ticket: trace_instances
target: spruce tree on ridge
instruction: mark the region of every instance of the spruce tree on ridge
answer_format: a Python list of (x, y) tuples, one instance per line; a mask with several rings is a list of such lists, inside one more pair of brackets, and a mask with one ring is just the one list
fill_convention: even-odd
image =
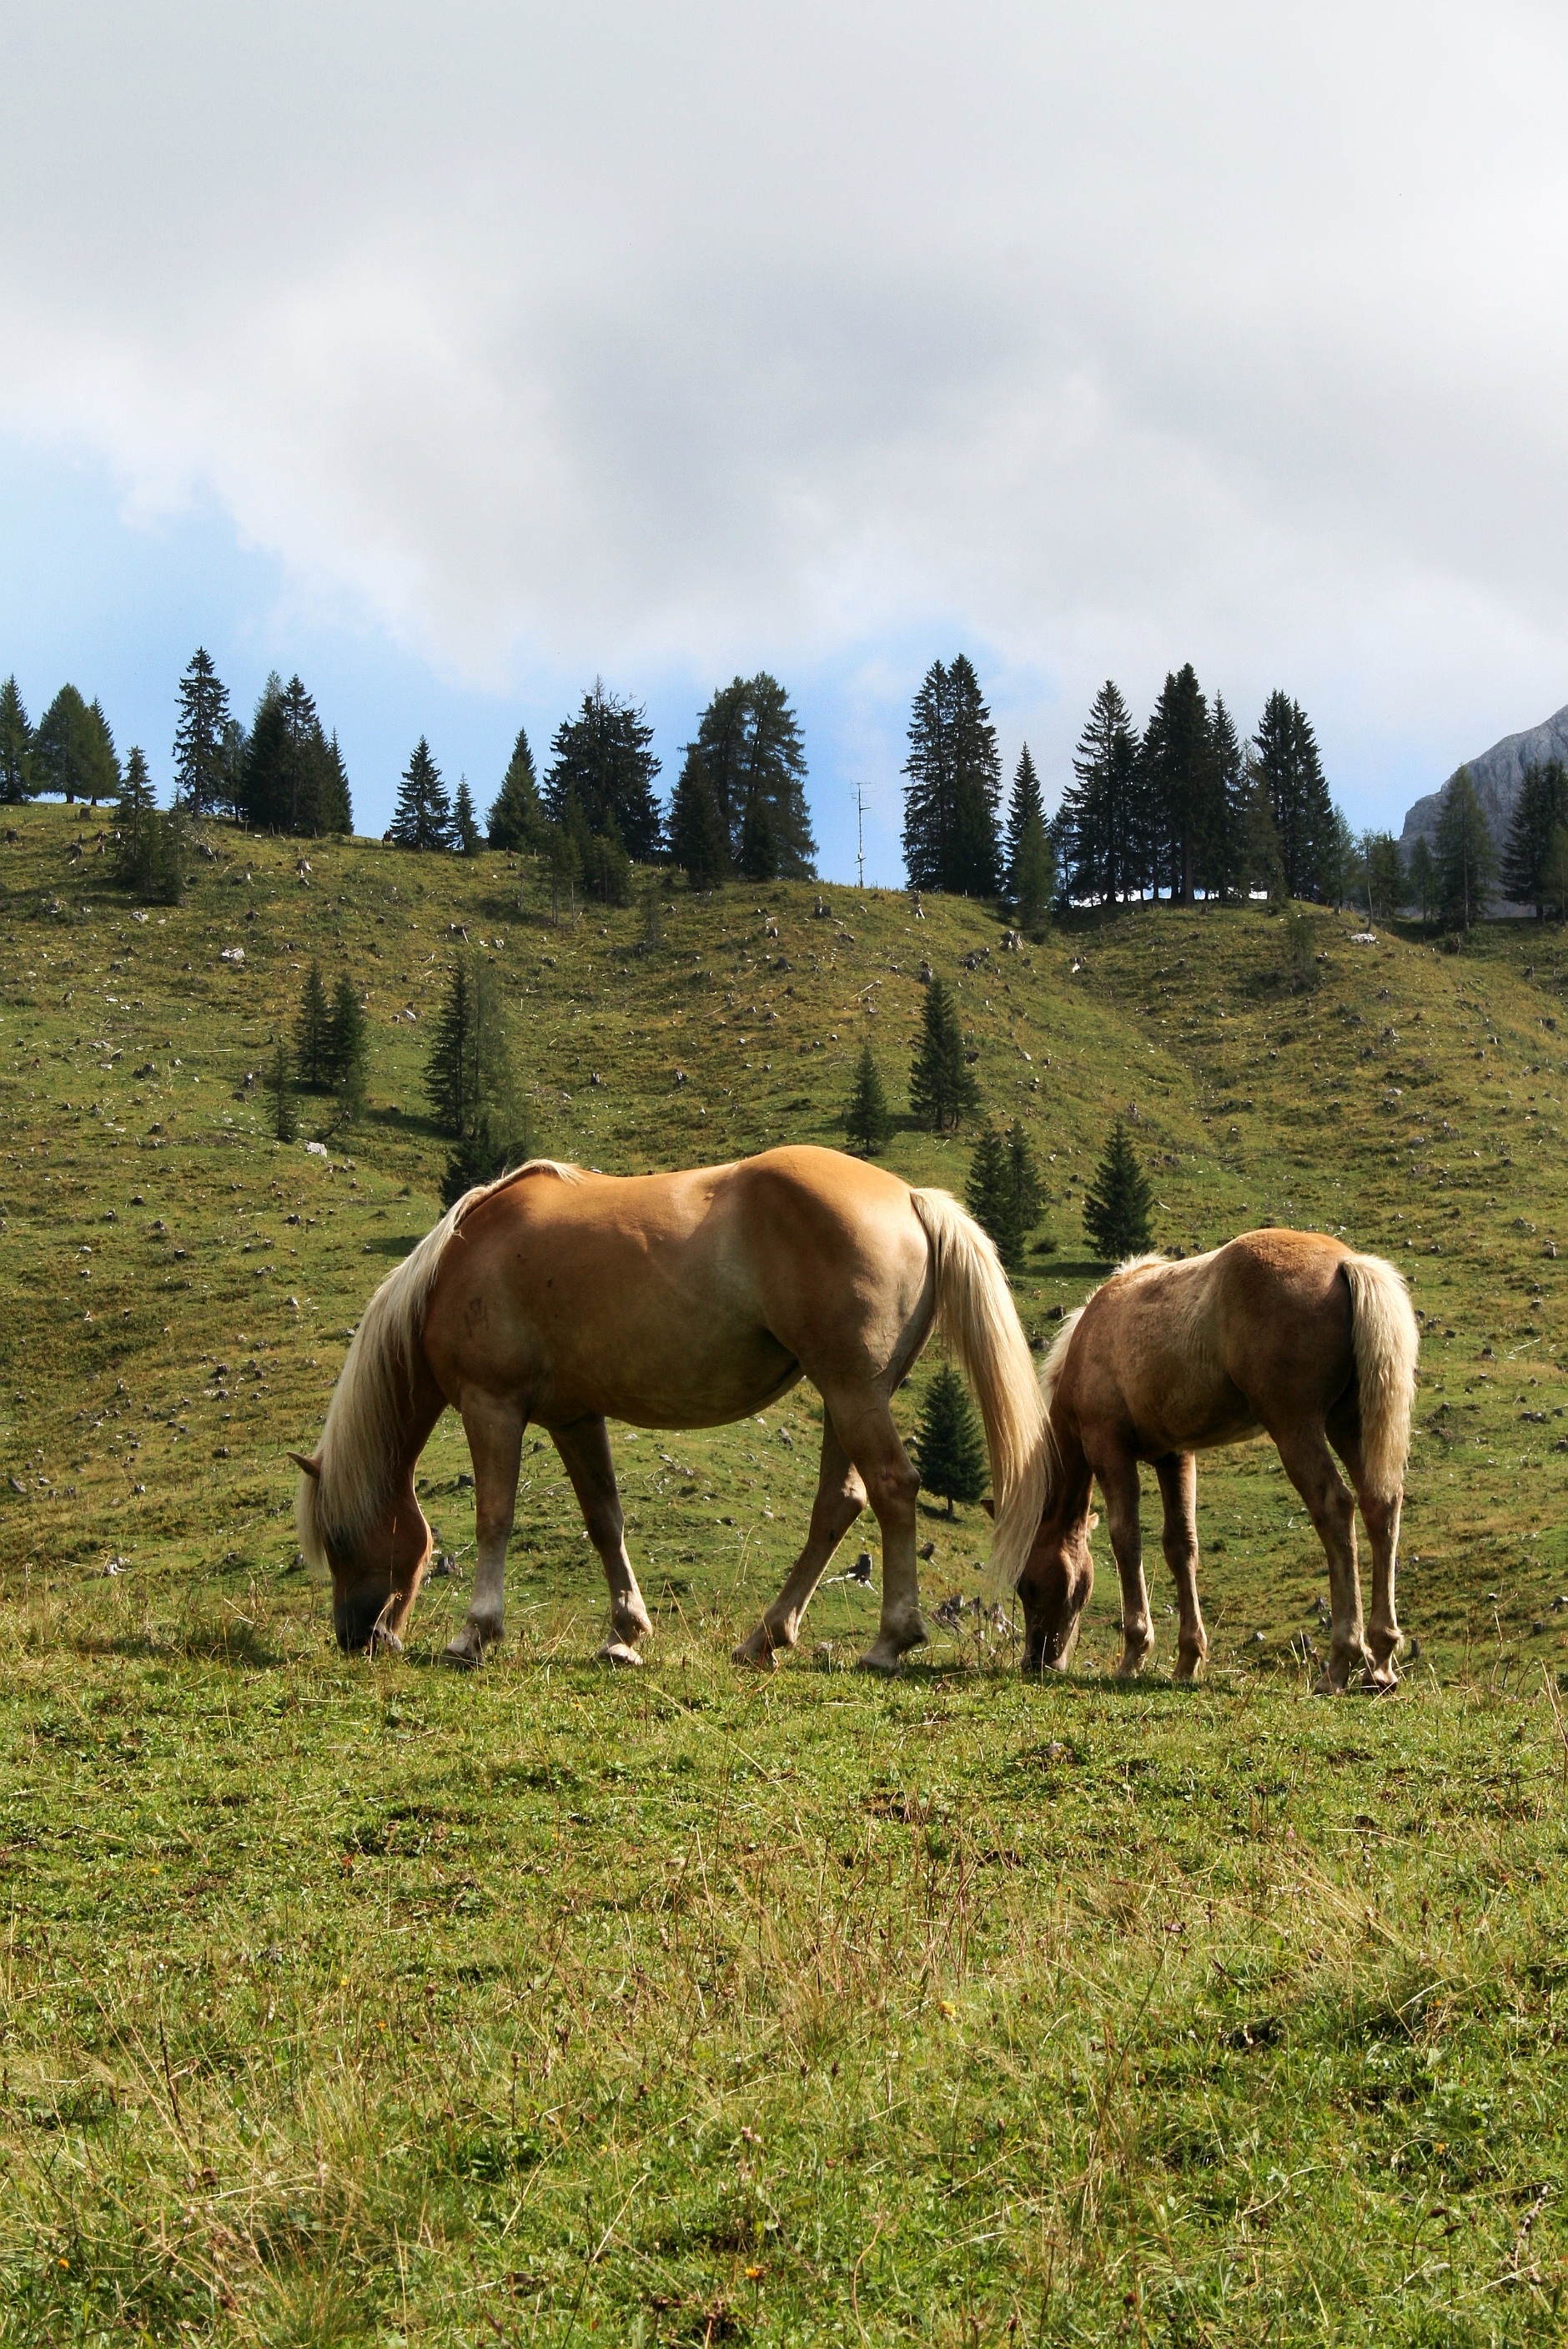
[(410, 850), (438, 851), (449, 848), (451, 833), (451, 809), (441, 776), (425, 737), (421, 734), (400, 781), (397, 803), (387, 837), (395, 845)]
[(916, 1120), (938, 1133), (954, 1128), (978, 1105), (978, 1086), (965, 1058), (956, 1004), (953, 994), (940, 977), (934, 976), (927, 985), (923, 1012), (922, 1037), (910, 1076), (910, 1110)]
[(20, 804), (32, 797), (36, 787), (32, 772), (33, 734), (14, 673), (0, 687), (0, 804)]
[(1123, 1122), (1118, 1118), (1110, 1141), (1096, 1169), (1094, 1179), (1084, 1196), (1084, 1220), (1087, 1236), (1100, 1259), (1114, 1264), (1148, 1252), (1152, 1246), (1150, 1215), (1154, 1203), (1152, 1187), (1138, 1161)]

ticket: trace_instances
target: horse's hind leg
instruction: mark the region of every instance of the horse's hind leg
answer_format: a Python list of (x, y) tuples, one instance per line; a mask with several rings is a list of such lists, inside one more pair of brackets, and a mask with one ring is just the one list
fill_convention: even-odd
[(1355, 1503), (1336, 1471), (1322, 1426), (1306, 1424), (1280, 1434), (1272, 1430), (1284, 1469), (1305, 1504), (1325, 1548), (1330, 1574), (1332, 1624), (1329, 1664), (1316, 1685), (1322, 1692), (1344, 1691), (1356, 1666), (1370, 1673), (1373, 1669), (1364, 1636), (1355, 1525)]
[(1180, 1619), (1179, 1645), (1173, 1677), (1191, 1680), (1207, 1660), (1208, 1643), (1198, 1599), (1197, 1578), (1199, 1548), (1196, 1521), (1196, 1462), (1191, 1453), (1168, 1454), (1155, 1464), (1164, 1506), (1163, 1551), (1177, 1588)]
[(1105, 1499), (1110, 1537), (1120, 1584), (1123, 1651), (1118, 1669), (1119, 1676), (1136, 1676), (1153, 1651), (1155, 1642), (1141, 1555), (1140, 1502), (1138, 1464), (1130, 1454), (1120, 1453), (1095, 1466)]
[(639, 1664), (636, 1643), (653, 1630), (624, 1544), (624, 1523), (604, 1419), (593, 1415), (550, 1433), (570, 1476), (590, 1537), (602, 1560), (609, 1588), (612, 1609), (612, 1636), (600, 1651), (603, 1660), (620, 1664)]
[(466, 1667), (480, 1663), (486, 1645), (500, 1640), (503, 1625), (505, 1561), (513, 1521), (525, 1415), (513, 1406), (481, 1398), (465, 1400), (462, 1415), (475, 1476), (477, 1562), (473, 1591), (465, 1624), (443, 1651), (448, 1661)]
[(1366, 1632), (1372, 1661), (1367, 1674), (1367, 1686), (1379, 1691), (1392, 1689), (1398, 1682), (1396, 1660), (1404, 1637), (1396, 1618), (1397, 1555), (1402, 1505), (1402, 1492), (1390, 1498), (1369, 1491), (1358, 1432), (1352, 1426), (1343, 1429), (1331, 1420), (1329, 1436), (1345, 1463), (1358, 1498), (1372, 1552), (1372, 1603)]
[(928, 1636), (920, 1610), (916, 1548), (916, 1503), (920, 1480), (905, 1452), (886, 1399), (880, 1394), (834, 1398), (824, 1392), (824, 1403), (880, 1524), (882, 1558), (882, 1613), (877, 1637), (859, 1661), (861, 1670), (891, 1673), (904, 1652), (925, 1642)]
[(797, 1643), (800, 1620), (812, 1595), (837, 1547), (866, 1503), (866, 1487), (839, 1439), (830, 1413), (824, 1409), (820, 1476), (807, 1540), (779, 1593), (765, 1611), (760, 1625), (732, 1651), (735, 1662), (769, 1666), (778, 1649), (792, 1649)]

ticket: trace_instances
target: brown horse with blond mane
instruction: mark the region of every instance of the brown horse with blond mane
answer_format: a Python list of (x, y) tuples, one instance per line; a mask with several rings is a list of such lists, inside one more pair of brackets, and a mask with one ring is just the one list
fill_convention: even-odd
[[(1140, 1258), (1123, 1266), (1068, 1319), (1045, 1363), (1047, 1486), (1041, 1523), (1017, 1583), (1026, 1618), (1026, 1663), (1038, 1670), (1068, 1661), (1094, 1578), (1088, 1537), (1092, 1482), (1100, 1482), (1121, 1588), (1122, 1673), (1137, 1673), (1155, 1645), (1140, 1552), (1139, 1463), (1154, 1465), (1164, 1503), (1164, 1553), (1177, 1586), (1180, 1617), (1177, 1677), (1191, 1677), (1208, 1654), (1197, 1591), (1196, 1452), (1266, 1432), (1307, 1507), (1328, 1559), (1332, 1607), (1331, 1650), (1319, 1686), (1342, 1691), (1357, 1668), (1370, 1690), (1391, 1688), (1402, 1637), (1396, 1618), (1396, 1559), (1418, 1344), (1418, 1330), (1405, 1283), (1392, 1266), (1322, 1236), (1270, 1227), (1192, 1259)], [(1337, 1473), (1330, 1444), (1347, 1468), (1371, 1542), (1373, 1579), (1371, 1618), (1364, 1632), (1353, 1500)]]
[(346, 1651), (398, 1643), (431, 1551), (431, 1534), (415, 1495), (414, 1469), (438, 1419), (449, 1404), (461, 1414), (476, 1475), (477, 1557), (471, 1608), (447, 1657), (471, 1665), (502, 1632), (504, 1568), (526, 1426), (543, 1426), (560, 1453), (608, 1578), (613, 1612), (608, 1658), (631, 1664), (651, 1626), (628, 1556), (605, 1421), (665, 1430), (720, 1425), (761, 1411), (806, 1376), (824, 1402), (820, 1474), (807, 1540), (783, 1588), (736, 1658), (762, 1665), (796, 1643), (804, 1609), (836, 1547), (868, 1500), (880, 1523), (883, 1566), (880, 1631), (861, 1662), (884, 1671), (926, 1636), (918, 1604), (915, 1506), (919, 1480), (895, 1429), (890, 1403), (938, 1319), (975, 1387), (985, 1428), (995, 1494), (995, 1566), (1016, 1582), (1042, 1516), (1044, 1411), (1029, 1352), (993, 1244), (953, 1199), (837, 1153), (801, 1146), (712, 1168), (624, 1179), (540, 1160), (466, 1195), (376, 1291), (353, 1338), (315, 1455), (302, 1458), (295, 1516), (305, 1557), (332, 1572), (335, 1634)]

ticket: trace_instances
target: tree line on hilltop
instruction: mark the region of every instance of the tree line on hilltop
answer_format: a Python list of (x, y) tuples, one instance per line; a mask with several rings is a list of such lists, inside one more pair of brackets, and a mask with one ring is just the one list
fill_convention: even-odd
[[(1057, 812), (1048, 817), (1028, 744), (1021, 748), (1005, 811), (998, 737), (974, 665), (964, 654), (933, 663), (914, 694), (908, 728), (903, 845), (911, 888), (995, 901), (1033, 933), (1051, 911), (1140, 901), (1238, 903), (1254, 895), (1364, 905), (1373, 919), (1407, 907), (1465, 928), (1502, 891), (1542, 914), (1568, 915), (1568, 772), (1555, 761), (1525, 774), (1507, 843), (1494, 843), (1467, 769), (1446, 786), (1434, 843), (1418, 841), (1408, 861), (1387, 832), (1355, 835), (1332, 797), (1310, 718), (1282, 688), (1270, 694), (1253, 734), (1243, 740), (1222, 695), (1207, 696), (1190, 662), (1170, 673), (1141, 730), (1113, 679), (1095, 695)], [(486, 847), (540, 856), (557, 892), (627, 902), (633, 865), (667, 860), (696, 888), (815, 876), (804, 746), (798, 719), (779, 680), (762, 671), (717, 689), (700, 716), (666, 810), (655, 792), (661, 767), (645, 710), (596, 682), (555, 733), (542, 781), (523, 729), (482, 823), (466, 777), (449, 792), (427, 738), (420, 736), (401, 779), (387, 841), (398, 847), (472, 855)], [(181, 680), (173, 749), (175, 815), (187, 822), (224, 816), (256, 829), (308, 838), (352, 830), (353, 801), (342, 752), (300, 677), (269, 676), (247, 727), (236, 716), (209, 654), (199, 647)], [(134, 838), (121, 860), (129, 881), (155, 894), (172, 885), (176, 830), (160, 819), (139, 746), (121, 763), (103, 706), (65, 684), (33, 728), (13, 676), (0, 685), (0, 802), (52, 792), (95, 807), (113, 801)]]

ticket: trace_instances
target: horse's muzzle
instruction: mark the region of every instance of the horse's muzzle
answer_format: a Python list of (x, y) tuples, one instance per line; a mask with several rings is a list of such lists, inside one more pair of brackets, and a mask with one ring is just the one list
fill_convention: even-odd
[(334, 1600), (334, 1623), (338, 1644), (346, 1653), (362, 1652), (375, 1644), (400, 1645), (380, 1628), (391, 1594), (390, 1590), (376, 1591), (356, 1591), (348, 1597)]

